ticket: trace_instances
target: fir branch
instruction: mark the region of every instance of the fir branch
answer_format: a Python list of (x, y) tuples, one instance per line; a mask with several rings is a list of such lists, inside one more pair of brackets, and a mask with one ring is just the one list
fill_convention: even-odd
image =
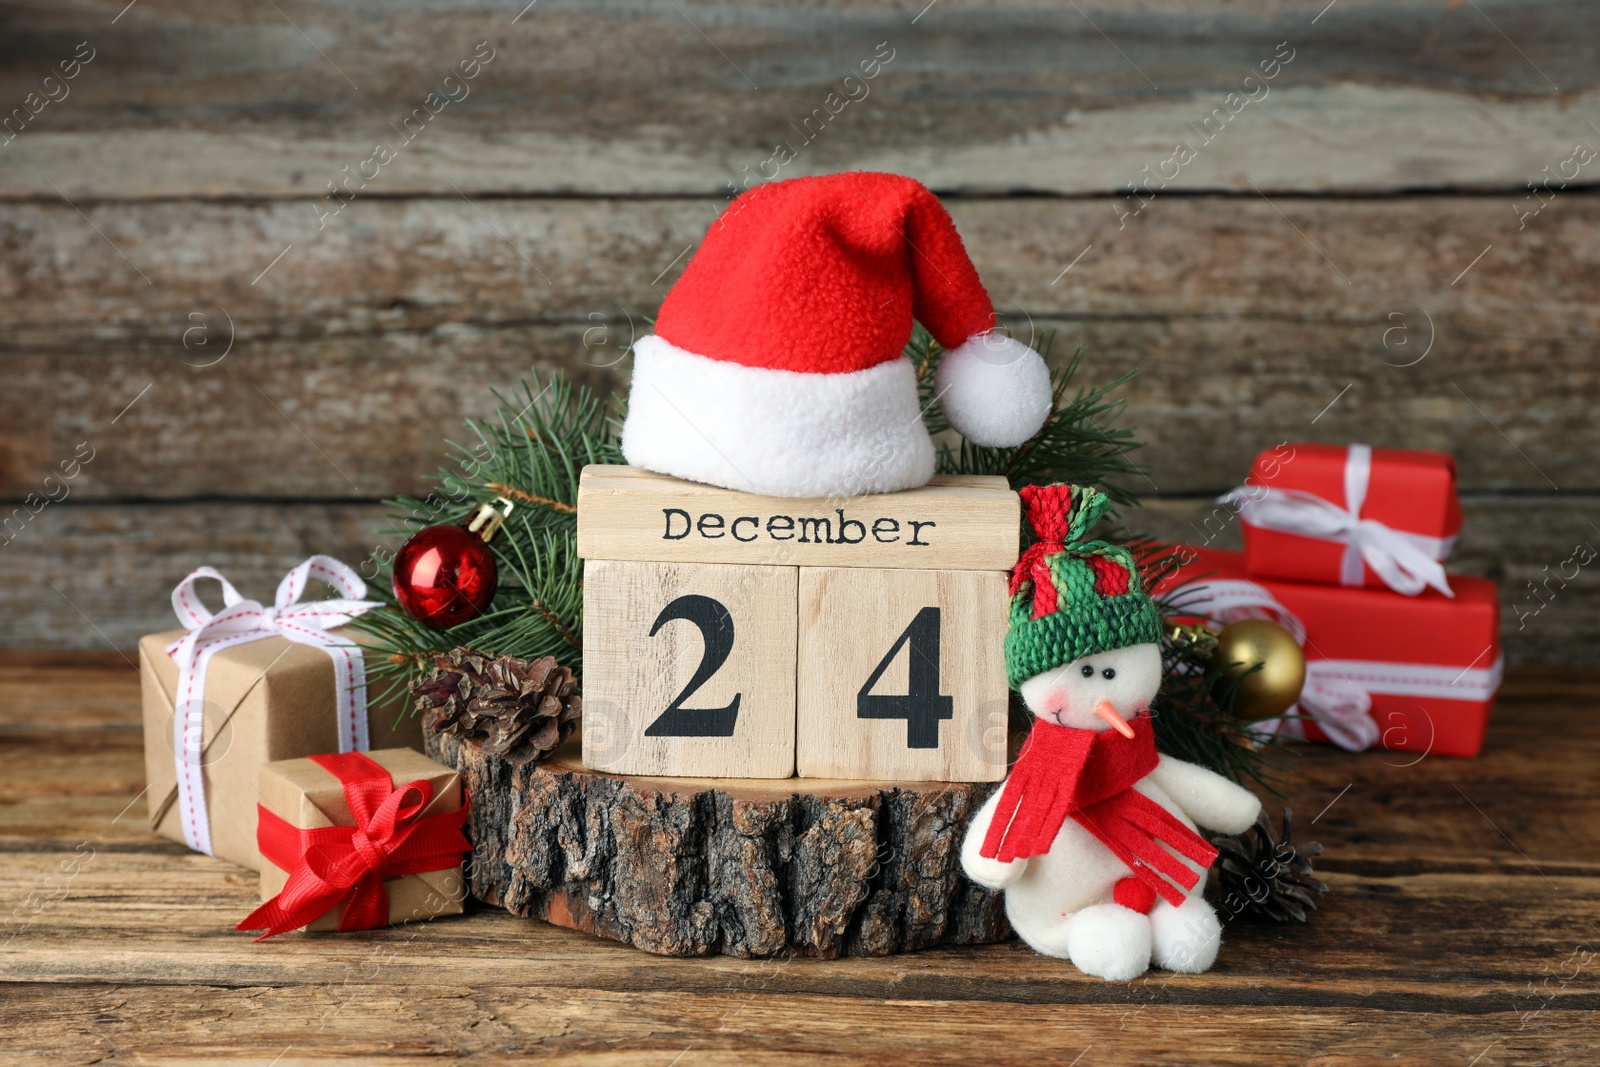
[(573, 646), (581, 651), (582, 647), (582, 639), (572, 632), (550, 608), (537, 598), (531, 598), (530, 603), (533, 608), (546, 618), (555, 629)]
[[(1243, 785), (1248, 778), (1279, 796), (1287, 765), (1285, 757), (1293, 752), (1275, 734), (1261, 731), (1234, 711), (1238, 691), (1245, 678), (1262, 665), (1219, 664), (1213, 659), (1214, 648), (1182, 639), (1174, 620), (1181, 618), (1215, 623), (1184, 604), (1185, 592), (1210, 574), (1190, 576), (1154, 597), (1164, 623), (1162, 649), (1165, 682), (1153, 708), (1158, 747), (1175, 757), (1206, 766)], [(1134, 555), (1145, 587), (1150, 590), (1167, 580), (1192, 559), (1187, 550), (1148, 537), (1129, 535), (1124, 540)]]
[(535, 495), (499, 482), (490, 482), (484, 487), (500, 496), (504, 496), (516, 501), (546, 507), (563, 513), (576, 514), (576, 506), (565, 502)]
[(558, 374), (542, 384), (536, 377), (507, 398), (496, 394), (498, 410), (489, 421), (467, 420), (471, 445), (451, 442), (450, 465), (440, 469), (436, 491), (422, 499), (404, 497), (386, 502), (394, 509), (386, 534), (398, 541), (428, 525), (464, 521), (482, 503), (500, 495), (529, 506), (515, 508), (490, 543), (500, 572), (499, 587), (485, 614), (446, 631), (436, 631), (398, 610), (390, 593), (389, 552), (374, 558), (382, 567), (375, 594), (389, 609), (367, 613), (355, 622), (374, 654), (369, 662), (382, 699), (393, 696), (427, 671), (433, 656), (463, 645), (530, 661), (549, 654), (575, 667), (582, 640), (582, 561), (576, 550), (576, 493), (582, 468), (593, 463), (622, 463), (614, 415), (605, 399)]

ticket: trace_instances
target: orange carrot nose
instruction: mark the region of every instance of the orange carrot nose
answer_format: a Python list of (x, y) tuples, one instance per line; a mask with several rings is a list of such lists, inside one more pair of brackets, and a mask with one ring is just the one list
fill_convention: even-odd
[(1094, 714), (1102, 719), (1125, 737), (1131, 739), (1135, 736), (1133, 729), (1117, 712), (1109, 701), (1102, 701), (1094, 708)]

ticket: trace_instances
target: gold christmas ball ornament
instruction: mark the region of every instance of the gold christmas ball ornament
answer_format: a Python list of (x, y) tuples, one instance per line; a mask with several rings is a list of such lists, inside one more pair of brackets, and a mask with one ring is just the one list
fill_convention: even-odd
[[(1304, 653), (1291, 634), (1275, 623), (1262, 619), (1248, 619), (1228, 624), (1217, 636), (1217, 647), (1212, 659), (1214, 664), (1224, 668), (1223, 681), (1241, 676), (1233, 707), (1240, 718), (1251, 721), (1276, 717), (1287, 711), (1299, 698), (1305, 682), (1306, 668)], [(1257, 663), (1262, 664), (1259, 670), (1249, 671)]]

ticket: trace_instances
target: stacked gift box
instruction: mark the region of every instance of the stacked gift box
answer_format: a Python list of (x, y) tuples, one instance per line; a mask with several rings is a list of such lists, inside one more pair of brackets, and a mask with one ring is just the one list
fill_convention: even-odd
[(1313, 444), (1286, 444), (1260, 454), (1245, 484), (1222, 497), (1243, 523), (1244, 553), (1188, 547), (1183, 567), (1164, 584), (1164, 592), (1186, 611), (1222, 624), (1244, 617), (1267, 617), (1282, 624), (1303, 644), (1308, 680), (1297, 707), (1266, 728), (1351, 749), (1381, 748), (1470, 758), (1480, 751), (1502, 669), (1497, 589), (1487, 579), (1446, 574), (1443, 566), (1461, 525), (1453, 458), (1441, 453)]
[[(364, 652), (344, 627), (379, 604), (365, 599), (365, 584), (351, 568), (326, 556), (313, 556), (286, 574), (271, 605), (245, 598), (211, 567), (194, 570), (173, 592), (173, 607), (183, 629), (147, 636), (140, 643), (150, 829), (196, 850), (260, 873), (263, 904), (239, 926), (268, 936), (294, 929), (361, 929), (461, 912), (465, 893), (462, 877), (467, 801), (456, 773), (422, 755), (420, 723), (397, 708), (381, 712), (368, 707)], [(203, 603), (198, 586), (204, 580), (220, 584), (224, 606), (215, 612)], [(313, 580), (330, 586), (333, 599), (303, 599)]]

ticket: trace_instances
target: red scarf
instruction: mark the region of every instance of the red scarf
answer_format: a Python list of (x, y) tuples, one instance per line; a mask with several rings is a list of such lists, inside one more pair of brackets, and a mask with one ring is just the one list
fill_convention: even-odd
[(1176, 907), (1199, 881), (1199, 873), (1180, 861), (1168, 848), (1206, 869), (1218, 855), (1216, 849), (1163, 807), (1132, 787), (1156, 768), (1159, 758), (1149, 715), (1142, 715), (1130, 722), (1135, 734), (1131, 740), (1112, 730), (1101, 732), (1071, 728), (1038, 719), (1006, 783), (979, 854), (1005, 862), (1047, 853), (1068, 815), (1082, 825), (1127, 865), (1139, 882)]

